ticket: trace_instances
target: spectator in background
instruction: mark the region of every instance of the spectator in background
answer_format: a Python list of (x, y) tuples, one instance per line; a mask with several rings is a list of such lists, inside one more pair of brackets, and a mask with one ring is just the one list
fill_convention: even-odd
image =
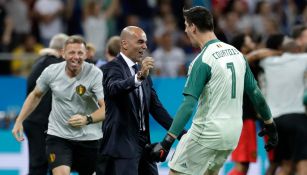
[[(7, 13), (5, 9), (5, 1), (0, 1), (0, 52), (6, 52), (10, 51), (10, 47), (12, 36), (13, 26), (12, 19)], [(2, 58), (1, 60), (0, 58), (0, 74), (3, 75), (3, 74), (6, 75), (11, 74), (11, 67), (10, 69), (11, 60), (6, 60)]]
[(178, 28), (178, 19), (169, 11), (167, 10), (171, 10), (171, 4), (166, 1), (167, 2), (165, 2), (161, 4), (161, 8), (163, 8), (160, 13), (162, 13), (160, 15), (156, 16), (154, 21), (155, 27), (154, 36), (155, 44), (160, 45), (159, 40), (166, 30), (170, 33), (172, 42), (174, 46), (176, 46), (180, 47), (186, 51), (190, 53), (191, 53), (190, 47), (191, 49), (190, 43), (187, 38), (183, 31)]
[(48, 46), (50, 39), (55, 35), (64, 31), (62, 20), (63, 13), (64, 7), (63, 2), (60, 0), (38, 0), (35, 2), (34, 9), (37, 18), (39, 30), (40, 39), (41, 43), (43, 43), (44, 46)]
[[(121, 29), (125, 27), (126, 26), (130, 26), (132, 25), (141, 27), (145, 32), (147, 35), (147, 45), (149, 50), (152, 51), (154, 48), (153, 38), (154, 28), (154, 24), (152, 20), (154, 12), (154, 7), (155, 9), (156, 5), (155, 1), (149, 0), (132, 0), (134, 1), (128, 0), (121, 0), (122, 12), (121, 10), (120, 20), (122, 20), (122, 22), (120, 23), (118, 28)], [(135, 23), (131, 23), (133, 22), (137, 22), (137, 24)]]
[(226, 11), (224, 16), (218, 21), (215, 21), (219, 23), (222, 29), (224, 34), (225, 34), (226, 38), (227, 41), (231, 41), (233, 37), (239, 34), (239, 30), (238, 28), (239, 26), (237, 25), (239, 21), (239, 16), (236, 12), (232, 11)]
[[(44, 97), (36, 108), (23, 123), (24, 131), (26, 135), (28, 140), (29, 156), (29, 175), (46, 175), (48, 168), (48, 164), (46, 156), (46, 134), (48, 122), (48, 118), (51, 108), (52, 95), (51, 91), (47, 91)], [(64, 44), (68, 37), (67, 35), (63, 34), (57, 34), (50, 41), (48, 50), (44, 50), (41, 56), (37, 60), (34, 64), (31, 72), (28, 77), (27, 82), (27, 94), (29, 95), (34, 88), (37, 80), (45, 68), (52, 64), (57, 63), (64, 61), (64, 60), (61, 56), (61, 54)]]
[(18, 75), (27, 75), (35, 59), (39, 53), (42, 48), (43, 50), (43, 45), (37, 42), (37, 40), (34, 35), (30, 34), (28, 34), (23, 36), (22, 43), (13, 50), (13, 59), (11, 67), (13, 74)]
[[(118, 21), (117, 18), (121, 11), (121, 6), (122, 8), (121, 1), (117, 0), (117, 2), (114, 2), (114, 0), (103, 0), (102, 3), (102, 11), (106, 12), (109, 11), (112, 6), (114, 6), (115, 9), (112, 16), (110, 16), (107, 20), (108, 34), (108, 38), (115, 35), (118, 35), (120, 29), (116, 29)], [(116, 3), (115, 5), (113, 4)]]
[(115, 36), (111, 37), (108, 41), (106, 45), (105, 55), (107, 62), (109, 62), (113, 60), (118, 55), (120, 51), (120, 37), (118, 36)]
[(5, 7), (5, 1), (0, 1), (0, 52), (9, 51), (9, 47), (11, 42), (13, 29), (14, 28), (12, 18), (7, 12), (6, 8)]
[(152, 55), (155, 60), (155, 73), (157, 76), (170, 77), (184, 76), (186, 74), (185, 67), (186, 59), (185, 61), (186, 56), (184, 52), (182, 49), (175, 46), (173, 41), (172, 32), (167, 30), (163, 30), (165, 31), (161, 31), (161, 33), (158, 37), (158, 45), (157, 49), (153, 51)]
[(268, 35), (278, 32), (280, 27), (278, 24), (279, 20), (275, 14), (272, 9), (272, 5), (267, 1), (258, 1), (256, 5), (255, 12), (255, 13), (252, 18), (253, 30), (253, 34), (261, 37), (261, 41), (264, 43), (267, 39)]
[(12, 41), (13, 46), (11, 47), (15, 47), (20, 43), (21, 43), (24, 36), (31, 33), (31, 23), (30, 18), (29, 7), (27, 3), (27, 0), (10, 0), (6, 2), (5, 6), (8, 13), (12, 18), (12, 21), (14, 26), (13, 31), (13, 36)]
[(114, 0), (112, 1), (110, 6), (104, 11), (101, 10), (102, 6), (101, 2), (93, 0), (86, 1), (83, 19), (83, 24), (84, 36), (87, 42), (93, 43), (93, 44), (97, 50), (97, 55), (102, 56), (104, 51), (106, 40), (108, 36), (107, 20), (113, 16), (115, 12), (115, 11), (118, 7), (118, 0)]
[(95, 59), (96, 51), (96, 46), (95, 48), (94, 44), (90, 43), (87, 43), (86, 47), (87, 51), (87, 57), (85, 61), (87, 61), (87, 62), (95, 64), (96, 62), (96, 57)]
[(66, 24), (67, 29), (66, 32), (69, 35), (83, 35), (84, 31), (83, 33), (82, 20), (84, 11), (83, 8), (83, 0), (64, 0), (65, 4), (65, 9), (64, 17)]
[(301, 47), (301, 51), (303, 52), (307, 52), (307, 26), (305, 25), (298, 25), (293, 28), (292, 36), (294, 39), (296, 44), (300, 47)]
[(264, 70), (266, 97), (268, 103), (272, 111), (272, 115), (277, 126), (277, 129), (280, 141), (274, 152), (274, 162), (280, 166), (276, 173), (278, 175), (288, 175), (292, 174), (296, 171), (297, 175), (307, 175), (307, 128), (306, 130), (307, 122), (307, 118), (305, 114), (305, 109), (303, 104), (304, 82), (304, 75), (307, 69), (307, 60), (305, 54), (299, 54), (300, 47), (294, 42), (290, 40), (290, 43), (283, 34), (277, 34), (275, 35), (271, 35), (266, 42), (267, 48), (279, 50), (283, 50), (285, 52), (280, 56), (267, 57), (260, 62), (260, 65)]
[(102, 68), (102, 66), (108, 62), (109, 62), (116, 58), (120, 51), (120, 37), (118, 36), (112, 36), (108, 41), (106, 45), (105, 52), (105, 60), (103, 60), (99, 59), (96, 64), (97, 67)]

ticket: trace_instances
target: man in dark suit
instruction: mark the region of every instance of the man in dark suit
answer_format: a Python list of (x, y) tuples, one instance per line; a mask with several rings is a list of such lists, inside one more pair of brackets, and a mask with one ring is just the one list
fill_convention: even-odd
[(104, 75), (103, 82), (106, 107), (106, 117), (103, 128), (103, 137), (99, 152), (98, 164), (96, 173), (99, 175), (157, 175), (158, 173), (156, 163), (151, 160), (144, 146), (150, 142), (149, 123), (149, 114), (151, 114), (155, 119), (160, 124), (167, 130), (170, 126), (172, 119), (159, 100), (157, 95), (153, 87), (152, 81), (149, 75), (149, 71), (154, 65), (153, 58), (147, 57), (143, 59), (144, 53), (147, 48), (146, 41), (146, 34), (141, 28), (133, 26), (128, 26), (122, 30), (120, 37), (120, 53), (113, 61), (109, 62), (102, 67)]

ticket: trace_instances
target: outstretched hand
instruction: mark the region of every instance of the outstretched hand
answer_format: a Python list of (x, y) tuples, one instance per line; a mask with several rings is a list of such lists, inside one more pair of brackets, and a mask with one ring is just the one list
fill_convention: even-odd
[(278, 142), (278, 136), (276, 126), (274, 122), (270, 124), (264, 124), (264, 126), (262, 130), (258, 133), (258, 136), (263, 137), (265, 135), (267, 135), (268, 136), (268, 140), (265, 146), (265, 150), (267, 151), (271, 151), (270, 150), (277, 146)]

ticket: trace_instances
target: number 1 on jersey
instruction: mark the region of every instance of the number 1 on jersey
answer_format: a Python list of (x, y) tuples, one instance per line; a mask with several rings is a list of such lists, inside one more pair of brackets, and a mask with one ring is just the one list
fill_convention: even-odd
[(232, 85), (231, 94), (231, 98), (236, 98), (236, 77), (234, 64), (231, 62), (232, 63), (228, 63), (226, 64), (228, 69), (230, 69), (232, 74)]

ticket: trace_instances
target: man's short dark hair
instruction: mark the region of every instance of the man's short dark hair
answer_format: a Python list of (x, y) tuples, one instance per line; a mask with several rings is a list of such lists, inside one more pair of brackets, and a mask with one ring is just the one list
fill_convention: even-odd
[(86, 47), (86, 43), (83, 37), (78, 35), (73, 35), (69, 37), (68, 38), (65, 43), (65, 48), (68, 44), (72, 44), (76, 43), (80, 44), (84, 44), (85, 48)]
[(196, 6), (189, 9), (183, 10), (183, 14), (188, 24), (190, 25), (193, 23), (197, 27), (199, 31), (203, 32), (208, 31), (213, 31), (214, 29), (213, 17), (209, 10), (204, 7), (198, 6)]
[(233, 38), (230, 43), (230, 44), (236, 48), (237, 50), (241, 51), (241, 49), (244, 45), (245, 43), (245, 39), (246, 35), (244, 34), (239, 34), (234, 37)]
[(270, 49), (274, 49), (276, 50), (281, 49), (284, 39), (285, 36), (282, 34), (273, 34), (269, 36), (266, 42), (266, 47)]

